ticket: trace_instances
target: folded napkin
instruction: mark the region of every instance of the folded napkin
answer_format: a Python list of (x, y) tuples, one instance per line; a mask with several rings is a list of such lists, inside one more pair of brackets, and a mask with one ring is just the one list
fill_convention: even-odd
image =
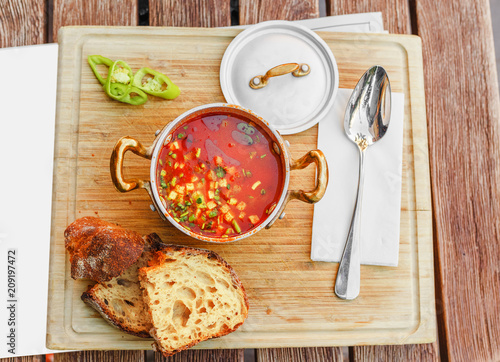
[[(391, 119), (388, 131), (382, 139), (368, 148), (365, 154), (365, 171), (364, 190), (361, 213), (361, 264), (397, 266), (399, 249), (402, 170), (403, 124), (404, 116), (404, 95), (400, 93), (392, 93)], [(358, 179), (359, 152), (356, 145), (344, 134), (344, 116), (346, 107), (352, 91), (348, 89), (339, 89), (336, 101), (328, 116), (319, 123), (318, 136), (318, 149), (322, 150), (327, 158), (329, 169), (329, 184), (323, 199), (315, 205), (313, 223), (311, 254), (311, 259), (317, 261), (338, 262), (341, 258), (353, 213)]]

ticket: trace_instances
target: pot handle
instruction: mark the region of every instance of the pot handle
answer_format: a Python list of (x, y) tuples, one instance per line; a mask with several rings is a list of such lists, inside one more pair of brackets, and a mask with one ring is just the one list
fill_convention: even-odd
[(321, 150), (312, 150), (297, 160), (292, 160), (290, 167), (291, 170), (305, 169), (310, 163), (315, 163), (317, 167), (316, 180), (316, 185), (315, 189), (311, 191), (295, 190), (289, 190), (282, 206), (277, 214), (269, 223), (265, 228), (270, 228), (275, 221), (277, 220), (284, 210), (289, 201), (296, 199), (311, 204), (318, 202), (325, 194), (328, 183), (328, 167), (326, 158)]
[(152, 147), (146, 148), (138, 141), (131, 137), (126, 136), (118, 140), (114, 147), (110, 161), (110, 170), (113, 183), (116, 189), (121, 192), (127, 192), (139, 188), (144, 188), (148, 189), (149, 182), (138, 179), (125, 180), (123, 176), (123, 164), (125, 153), (130, 150), (137, 155), (147, 159), (151, 159)]
[(313, 204), (321, 200), (325, 193), (328, 183), (328, 167), (326, 158), (321, 150), (312, 150), (298, 160), (292, 160), (290, 168), (292, 170), (304, 169), (310, 164), (314, 162), (317, 167), (316, 186), (314, 190), (308, 192), (301, 190), (293, 190), (289, 191), (287, 202), (296, 199), (304, 202)]

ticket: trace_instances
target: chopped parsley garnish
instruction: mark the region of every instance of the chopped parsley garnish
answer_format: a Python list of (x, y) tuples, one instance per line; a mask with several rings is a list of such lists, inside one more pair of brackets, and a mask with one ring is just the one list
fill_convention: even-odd
[(226, 175), (226, 171), (221, 166), (217, 166), (217, 168), (215, 169), (217, 177), (222, 178)]

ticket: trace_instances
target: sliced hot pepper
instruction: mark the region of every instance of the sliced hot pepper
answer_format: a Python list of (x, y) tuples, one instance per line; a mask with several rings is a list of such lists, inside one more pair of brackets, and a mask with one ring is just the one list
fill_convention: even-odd
[(111, 83), (107, 81), (106, 82), (104, 87), (107, 94), (112, 98), (121, 102), (126, 103), (133, 105), (140, 105), (145, 103), (148, 99), (146, 94), (138, 88), (120, 83)]
[(133, 77), (133, 73), (130, 67), (124, 62), (120, 60), (116, 60), (109, 69), (107, 78), (104, 84), (105, 91), (110, 97), (116, 100), (121, 100), (128, 92), (122, 93), (123, 89), (120, 88), (116, 89), (115, 87), (115, 92), (111, 92), (111, 84), (122, 84), (128, 86), (131, 82)]
[(173, 99), (177, 97), (180, 93), (179, 88), (165, 75), (152, 69), (146, 67), (140, 69), (135, 75), (131, 84), (149, 94), (166, 99)]
[[(179, 88), (174, 84), (170, 80), (166, 75), (148, 68), (143, 68), (137, 73), (135, 77), (129, 65), (125, 62), (121, 60), (114, 61), (100, 55), (89, 55), (88, 62), (98, 81), (102, 84), (105, 91), (111, 99), (134, 105), (140, 105), (147, 101), (147, 93), (167, 99), (172, 99), (177, 97), (180, 93)], [(97, 69), (97, 65), (104, 65), (108, 67), (108, 73), (107, 78), (103, 78)]]
[(132, 70), (129, 65), (125, 62), (121, 60), (116, 60), (110, 68), (108, 73), (108, 77), (110, 81), (114, 83), (131, 84), (134, 75), (133, 74)]
[(108, 67), (109, 68), (115, 63), (111, 60), (105, 57), (98, 55), (91, 55), (89, 56), (88, 57), (88, 62), (91, 68), (99, 82), (103, 85), (105, 84), (106, 79), (102, 77), (98, 70), (96, 66), (99, 65), (104, 65)]
[(142, 91), (136, 87), (132, 86), (131, 82), (133, 78), (133, 73), (128, 64), (120, 60), (116, 60), (110, 67), (108, 71), (108, 76), (104, 83), (104, 88), (106, 92), (111, 98), (128, 104), (137, 105), (144, 104), (147, 100), (147, 95)]

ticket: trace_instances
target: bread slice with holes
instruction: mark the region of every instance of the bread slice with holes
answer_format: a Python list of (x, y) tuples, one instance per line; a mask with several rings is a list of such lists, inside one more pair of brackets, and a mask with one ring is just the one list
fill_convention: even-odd
[(153, 326), (150, 333), (155, 340), (154, 348), (165, 356), (168, 356), (191, 347), (200, 342), (211, 338), (223, 336), (235, 330), (242, 325), (248, 314), (249, 304), (244, 288), (234, 270), (222, 258), (212, 251), (172, 245), (170, 245), (160, 252), (156, 252), (148, 267), (139, 268), (139, 278), (143, 292), (144, 300), (149, 311)]
[(104, 319), (112, 325), (127, 333), (145, 338), (150, 338), (149, 332), (153, 327), (148, 311), (143, 299), (138, 278), (138, 269), (147, 266), (156, 251), (161, 250), (168, 245), (163, 244), (160, 238), (157, 234), (151, 234), (144, 237), (145, 243), (144, 250), (138, 261), (127, 269), (120, 275), (107, 282), (95, 285), (81, 295), (81, 299), (87, 304), (99, 312)]

